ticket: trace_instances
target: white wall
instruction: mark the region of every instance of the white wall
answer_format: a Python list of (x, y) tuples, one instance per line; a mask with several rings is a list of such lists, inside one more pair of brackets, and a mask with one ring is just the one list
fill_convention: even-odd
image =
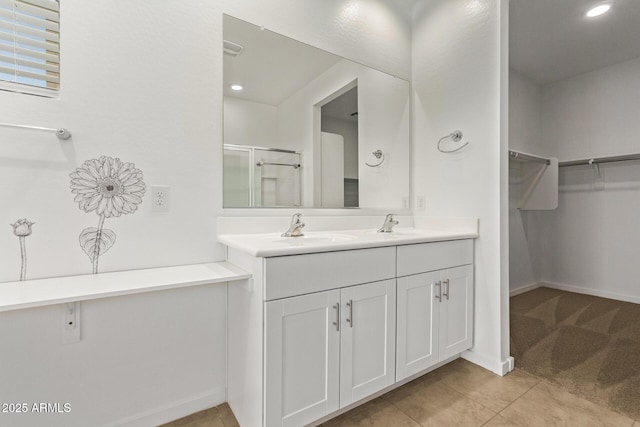
[[(190, 46), (216, 46), (220, 44), (219, 17), (212, 8), (204, 8), (197, 2), (166, 2), (161, 9), (154, 2), (87, 1), (61, 1), (61, 90), (59, 100), (0, 92), (0, 113), (3, 122), (52, 127), (69, 127), (74, 138), (62, 143), (50, 133), (0, 128), (0, 222), (8, 224), (23, 216), (35, 222), (33, 234), (27, 238), (29, 278), (91, 273), (91, 263), (78, 244), (78, 235), (84, 227), (97, 226), (98, 216), (80, 211), (69, 189), (69, 174), (86, 160), (108, 154), (136, 164), (144, 173), (145, 183), (171, 185), (172, 207), (168, 214), (151, 213), (148, 195), (136, 214), (106, 220), (105, 226), (117, 233), (116, 245), (101, 257), (101, 272), (212, 261), (223, 257), (223, 252), (212, 243), (216, 234), (212, 216), (221, 205), (220, 140), (221, 128), (221, 55), (205, 55)], [(77, 344), (61, 345), (61, 307), (57, 306), (0, 314), (0, 349), (2, 364), (0, 375), (0, 401), (69, 401), (73, 412), (65, 415), (25, 415), (12, 421), (12, 425), (82, 426), (103, 424), (150, 411), (165, 411), (165, 417), (173, 414), (167, 407), (182, 401), (198, 406), (209, 406), (224, 399), (225, 369), (225, 285), (184, 291), (166, 292), (83, 303), (81, 326), (84, 340)], [(19, 265), (17, 240), (8, 226), (0, 236), (0, 281), (17, 280)]]
[(543, 86), (543, 138), (559, 161), (639, 152), (640, 145), (638, 138), (638, 119), (640, 113), (640, 58)]
[[(598, 178), (591, 167), (561, 167), (560, 180), (559, 207), (556, 211), (538, 214), (541, 222), (540, 273), (540, 280), (576, 287), (583, 292), (640, 302), (640, 289), (637, 278), (637, 243), (640, 239), (640, 161), (625, 163), (612, 163), (600, 166), (602, 177)], [(640, 58), (548, 85), (543, 88), (543, 138), (555, 148), (555, 154), (562, 160), (640, 153), (638, 138), (640, 130)]]
[[(640, 237), (640, 173), (637, 162), (601, 164), (601, 178), (596, 175), (592, 167), (586, 166), (560, 168), (558, 209), (553, 211), (511, 212), (511, 290), (537, 282), (547, 282), (569, 289), (608, 297), (640, 302), (640, 292), (634, 272), (636, 244)], [(518, 116), (522, 122), (513, 127), (512, 143), (521, 143), (517, 149), (547, 156), (558, 156), (561, 161), (640, 152), (636, 136), (640, 130), (637, 118), (640, 111), (640, 58), (542, 86), (539, 93), (531, 82), (523, 82), (523, 77), (512, 72), (511, 113), (512, 124)], [(538, 143), (532, 136), (541, 138)]]
[[(76, 240), (82, 228), (96, 225), (98, 217), (79, 211), (69, 190), (69, 173), (88, 159), (108, 154), (134, 163), (144, 172), (146, 184), (170, 184), (172, 209), (166, 214), (151, 213), (148, 195), (137, 214), (108, 220), (106, 226), (119, 234), (117, 243), (101, 260), (101, 272), (223, 260), (223, 248), (215, 243), (215, 217), (222, 213), (222, 12), (227, 13), (404, 78), (410, 76), (410, 4), (391, 0), (370, 1), (317, 0), (256, 2), (247, 0), (196, 1), (165, 1), (160, 8), (154, 1), (61, 1), (62, 76), (60, 100), (1, 92), (0, 113), (3, 122), (70, 128), (74, 139), (60, 143), (52, 134), (0, 128), (0, 222), (7, 224), (24, 217), (36, 222), (33, 235), (27, 238), (30, 278), (90, 273), (90, 263)], [(178, 290), (84, 303), (82, 312), (83, 342), (63, 347), (59, 342), (60, 306), (0, 314), (0, 360), (21, 370), (20, 376), (4, 368), (0, 374), (0, 400), (7, 402), (23, 399), (72, 400), (73, 410), (69, 415), (38, 418), (23, 416), (19, 422), (25, 425), (96, 425), (146, 413), (160, 414), (142, 424), (153, 424), (221, 402), (225, 368), (225, 287), (213, 286), (190, 290)], [(0, 237), (0, 282), (19, 278), (18, 242), (8, 226)]]
[(67, 414), (0, 414), (0, 425), (16, 427), (54, 426), (155, 425), (225, 401), (226, 323), (226, 290), (224, 286), (212, 285), (90, 301), (81, 303), (81, 324), (82, 340), (76, 344), (61, 344), (63, 306), (59, 305), (1, 313), (0, 324), (1, 349), (0, 362), (0, 401), (5, 402), (47, 403), (71, 404), (71, 412)]
[[(426, 195), (426, 215), (452, 217), (478, 217), (480, 221), (480, 236), (475, 245), (475, 315), (474, 348), (464, 356), (496, 372), (504, 373), (508, 368), (508, 266), (501, 266), (503, 221), (507, 221), (506, 194), (507, 157), (504, 130), (505, 100), (501, 98), (501, 91), (506, 94), (506, 36), (507, 22), (506, 3), (498, 0), (435, 0), (416, 3), (414, 8), (412, 81), (414, 90), (413, 105), (413, 184), (416, 195)], [(462, 130), (469, 146), (457, 154), (441, 154), (436, 149), (437, 139), (458, 129)]]
[(269, 105), (245, 100), (237, 98), (224, 97), (224, 144), (230, 144), (287, 149), (288, 147), (281, 146), (277, 133), (277, 107)]
[[(146, 185), (163, 184), (171, 186), (172, 205), (169, 213), (152, 213), (148, 195), (136, 214), (106, 220), (105, 226), (117, 233), (117, 243), (100, 258), (101, 271), (109, 271), (204, 262), (222, 258), (223, 252), (213, 244), (215, 229), (210, 216), (222, 205), (219, 199), (221, 176), (218, 172), (222, 160), (215, 143), (221, 132), (221, 119), (220, 76), (221, 58), (184, 47), (193, 43), (215, 45), (221, 36), (214, 31), (220, 19), (212, 8), (204, 9), (196, 2), (169, 2), (160, 9), (147, 0), (131, 4), (98, 1), (91, 4), (71, 0), (61, 2), (61, 92), (57, 100), (4, 92), (0, 93), (0, 114), (5, 122), (42, 126), (69, 128), (73, 134), (72, 140), (61, 142), (50, 133), (1, 128), (0, 221), (7, 224), (24, 217), (35, 222), (33, 235), (27, 238), (29, 264), (28, 277), (33, 278), (91, 273), (90, 261), (78, 244), (78, 235), (84, 227), (97, 226), (98, 216), (78, 210), (70, 190), (69, 175), (86, 160), (108, 155), (133, 163), (143, 171)], [(16, 239), (7, 228), (0, 239), (0, 281), (16, 280), (19, 263)], [(103, 9), (110, 16), (108, 25), (100, 13)], [(187, 64), (199, 65), (185, 73)], [(184, 222), (198, 226), (180, 227)]]
[[(509, 189), (509, 279), (510, 289), (516, 289), (537, 283), (539, 279), (539, 270), (536, 264), (537, 257), (536, 244), (538, 240), (535, 231), (536, 215), (530, 211), (522, 211), (517, 208), (520, 200), (519, 182), (522, 178), (522, 163), (510, 160)], [(544, 150), (542, 134), (542, 87), (510, 68), (509, 85), (509, 148), (515, 150), (541, 156), (552, 155)]]
[(639, 161), (625, 163), (614, 163), (600, 167), (603, 178), (599, 183), (595, 178), (593, 168), (586, 166), (563, 168), (560, 177), (559, 208), (555, 211), (539, 214), (541, 231), (540, 239), (542, 243), (539, 255), (541, 262), (540, 280), (575, 287), (577, 291), (640, 303), (640, 290), (637, 271), (638, 259), (637, 245), (640, 238), (640, 174)]
[(345, 120), (338, 119), (331, 117), (323, 117), (322, 122), (322, 131), (342, 135), (344, 138), (344, 178), (358, 179), (358, 123)]
[[(406, 164), (409, 154), (410, 137), (409, 132), (409, 82), (350, 61), (341, 60), (280, 104), (278, 116), (279, 123), (278, 132), (283, 141), (290, 145), (296, 144), (305, 154), (303, 160), (304, 206), (320, 206), (320, 187), (313, 183), (320, 181), (320, 132), (321, 102), (358, 80), (358, 140), (359, 206), (370, 208), (402, 207), (403, 197), (408, 197), (410, 176)], [(371, 152), (380, 149), (386, 154), (385, 166), (377, 168), (365, 167), (364, 161), (373, 162)]]
[(509, 69), (509, 76), (509, 148), (518, 151), (522, 151), (541, 156), (552, 156), (548, 148), (543, 144), (542, 125), (542, 87), (513, 69)]

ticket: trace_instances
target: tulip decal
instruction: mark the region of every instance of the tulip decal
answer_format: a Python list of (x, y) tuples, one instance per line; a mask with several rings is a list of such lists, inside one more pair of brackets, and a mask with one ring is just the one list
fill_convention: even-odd
[(26, 237), (32, 235), (32, 226), (35, 224), (25, 219), (18, 219), (14, 224), (10, 224), (13, 228), (14, 235), (19, 238), (21, 253), (21, 268), (20, 281), (24, 281), (26, 278), (27, 258), (25, 241)]
[(123, 162), (117, 158), (103, 156), (98, 159), (86, 160), (82, 166), (70, 174), (71, 180), (71, 191), (75, 196), (74, 201), (78, 204), (80, 209), (88, 213), (94, 211), (99, 217), (98, 228), (92, 227), (86, 228), (81, 232), (79, 240), (82, 248), (92, 262), (94, 275), (98, 273), (98, 265), (99, 257), (110, 249), (116, 241), (116, 234), (111, 230), (104, 228), (105, 219), (119, 216), (134, 213), (141, 202), (146, 190), (142, 171), (136, 168), (133, 163)]

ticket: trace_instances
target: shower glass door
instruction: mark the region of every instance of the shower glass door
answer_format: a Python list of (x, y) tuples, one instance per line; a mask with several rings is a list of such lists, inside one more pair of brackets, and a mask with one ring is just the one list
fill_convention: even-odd
[(254, 148), (254, 206), (266, 207), (301, 206), (301, 162), (300, 153), (270, 149)]
[(297, 152), (275, 149), (225, 144), (224, 149), (223, 195), (224, 207), (230, 208), (241, 207), (274, 207), (301, 206), (301, 155)]
[(239, 146), (224, 145), (223, 191), (223, 199), (225, 207), (248, 207), (253, 206), (253, 189), (251, 185), (253, 178), (252, 158), (253, 158), (252, 148)]

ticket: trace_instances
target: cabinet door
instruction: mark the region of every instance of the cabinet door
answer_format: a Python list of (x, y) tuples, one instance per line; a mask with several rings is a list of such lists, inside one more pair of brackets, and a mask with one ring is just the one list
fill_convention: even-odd
[(298, 427), (309, 423), (339, 408), (339, 372), (340, 334), (339, 330), (340, 290), (329, 291), (278, 300), (265, 303), (266, 324), (265, 329), (265, 426), (287, 426)]
[(396, 284), (394, 279), (341, 289), (342, 316), (340, 394), (340, 407), (344, 407), (395, 383), (395, 342), (396, 320)]
[(468, 349), (472, 346), (473, 324), (473, 265), (466, 265), (441, 271), (440, 276), (442, 283), (442, 304), (440, 304), (440, 360), (445, 359)]
[(406, 277), (398, 278), (397, 297), (398, 301), (397, 308), (397, 357), (396, 380), (399, 381), (430, 367), (439, 361), (438, 348), (438, 327), (440, 302), (437, 298), (440, 291), (436, 284), (439, 279), (439, 272), (434, 273), (425, 273)]

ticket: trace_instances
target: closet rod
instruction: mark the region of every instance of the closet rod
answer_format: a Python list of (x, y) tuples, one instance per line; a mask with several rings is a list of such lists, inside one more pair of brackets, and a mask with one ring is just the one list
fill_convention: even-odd
[(603, 163), (616, 162), (636, 160), (640, 160), (640, 154), (627, 154), (629, 155), (613, 156), (587, 159), (568, 161), (560, 162), (559, 165), (561, 167), (565, 166), (588, 165), (598, 164)]
[(541, 163), (548, 165), (552, 162), (548, 159), (532, 155), (511, 150), (510, 149), (509, 154), (511, 158), (519, 160), (536, 162)]

